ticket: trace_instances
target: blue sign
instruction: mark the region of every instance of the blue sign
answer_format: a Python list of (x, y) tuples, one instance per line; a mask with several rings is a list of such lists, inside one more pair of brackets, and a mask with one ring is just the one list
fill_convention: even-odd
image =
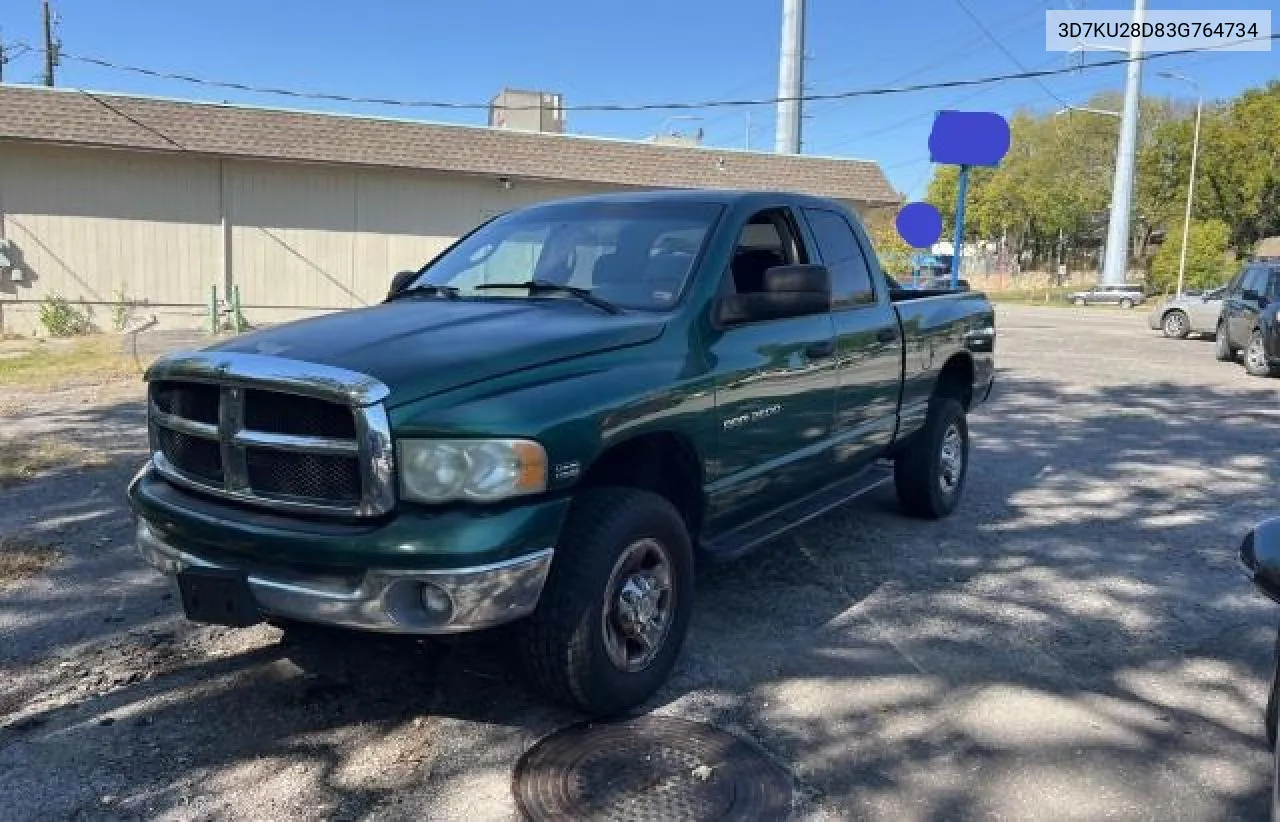
[(937, 113), (929, 139), (930, 156), (933, 163), (967, 166), (997, 166), (1006, 154), (1011, 144), (1011, 135), (1008, 123), (1001, 115), (993, 112), (968, 112), (945, 110)]

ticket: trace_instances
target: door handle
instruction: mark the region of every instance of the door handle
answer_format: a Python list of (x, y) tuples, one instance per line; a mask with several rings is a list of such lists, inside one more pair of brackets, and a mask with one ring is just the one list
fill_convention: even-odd
[(892, 342), (897, 339), (897, 334), (895, 330), (891, 328), (882, 328), (877, 332), (876, 336), (877, 342), (886, 343)]
[(832, 356), (834, 354), (835, 346), (834, 341), (830, 340), (812, 343), (805, 348), (805, 355), (810, 359), (820, 359)]

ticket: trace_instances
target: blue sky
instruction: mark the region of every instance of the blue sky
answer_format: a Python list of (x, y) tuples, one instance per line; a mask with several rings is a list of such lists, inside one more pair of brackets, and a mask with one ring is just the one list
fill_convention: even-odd
[[(539, 2), (367, 0), (358, 3), (333, 0), (182, 0), (55, 0), (64, 52), (213, 79), (358, 96), (485, 102), (503, 86), (561, 91), (568, 105), (605, 102), (646, 102), (773, 97), (776, 93), (781, 0), (649, 0), (639, 4), (608, 0), (543, 0)], [(820, 93), (1018, 72), (1065, 65), (1065, 55), (1044, 51), (1045, 10), (1067, 7), (1065, 0), (808, 0), (806, 91)], [(933, 111), (947, 106), (1010, 113), (1019, 107), (1050, 110), (1081, 103), (1094, 92), (1121, 89), (1122, 66), (1033, 81), (810, 104), (806, 111), (804, 153), (866, 158), (880, 162), (898, 189), (919, 197), (928, 181), (927, 138)], [(445, 122), (483, 123), (484, 113), (299, 101), (149, 78), (66, 59), (58, 72), (58, 85), (182, 98), (375, 114)], [(1271, 52), (1188, 54), (1159, 60), (1159, 69), (1177, 69), (1199, 81), (1209, 97), (1225, 97), (1280, 76), (1280, 48)], [(704, 119), (666, 121), (667, 129), (704, 129), (706, 145), (744, 148), (750, 123), (752, 148), (772, 148), (774, 115), (772, 106), (687, 112)], [(673, 111), (569, 113), (571, 133), (642, 139), (659, 130)], [(4, 0), (0, 7), (0, 35), (8, 42), (39, 43), (40, 0)], [(28, 52), (6, 67), (7, 82), (40, 82), (41, 55)], [(1188, 97), (1186, 85), (1157, 77), (1149, 65), (1144, 78), (1144, 93)], [(1218, 5), (1201, 0), (1151, 0), (1152, 9), (1195, 9)], [(1225, 0), (1231, 8), (1270, 9), (1269, 0)], [(1007, 55), (965, 14), (962, 2), (1007, 49)], [(1119, 0), (1087, 0), (1089, 9), (1125, 9)]]

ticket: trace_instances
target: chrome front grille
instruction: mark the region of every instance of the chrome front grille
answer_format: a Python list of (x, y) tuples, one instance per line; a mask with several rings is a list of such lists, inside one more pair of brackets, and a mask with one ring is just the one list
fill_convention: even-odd
[(373, 516), (389, 511), (394, 503), (394, 477), (389, 427), (382, 403), (387, 389), (365, 376), (327, 367), (254, 355), (201, 352), (166, 357), (149, 369), (149, 426), (154, 465), (164, 478), (189, 488), (267, 508), (349, 516)]

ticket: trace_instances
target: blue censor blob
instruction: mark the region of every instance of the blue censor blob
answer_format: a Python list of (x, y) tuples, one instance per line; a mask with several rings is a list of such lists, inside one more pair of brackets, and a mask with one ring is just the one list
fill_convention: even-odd
[(1008, 151), (1011, 141), (1010, 127), (1004, 117), (994, 112), (967, 112), (947, 110), (939, 112), (935, 119), (928, 143), (932, 162), (939, 164), (982, 166), (997, 166)]
[(932, 246), (942, 234), (942, 218), (939, 212), (933, 205), (923, 202), (914, 202), (903, 207), (899, 212), (896, 219), (896, 227), (901, 237), (911, 246), (917, 248), (926, 248)]

